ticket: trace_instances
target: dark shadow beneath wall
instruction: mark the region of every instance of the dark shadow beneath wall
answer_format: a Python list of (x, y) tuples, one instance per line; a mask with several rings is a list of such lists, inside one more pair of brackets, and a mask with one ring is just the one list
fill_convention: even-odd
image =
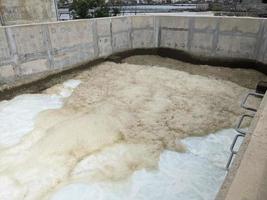
[(118, 63), (121, 63), (123, 59), (131, 56), (138, 55), (156, 55), (170, 58), (174, 59), (179, 60), (193, 64), (204, 64), (208, 65), (215, 66), (234, 68), (239, 68), (254, 69), (267, 75), (267, 65), (253, 60), (245, 59), (221, 58), (210, 58), (192, 55), (183, 51), (166, 48), (153, 48), (151, 49), (137, 49), (116, 53), (106, 58), (101, 58), (91, 61), (88, 63), (74, 68), (68, 69), (64, 71), (58, 72), (52, 72), (53, 74), (48, 75), (45, 77), (35, 81), (17, 86), (7, 88), (0, 91), (0, 101), (10, 99), (18, 95), (28, 93), (37, 93), (55, 85), (63, 82), (74, 77), (79, 73), (105, 61), (110, 61)]
[(137, 55), (158, 55), (162, 57), (172, 58), (173, 59), (198, 65), (210, 65), (216, 67), (240, 68), (250, 69), (254, 69), (267, 75), (267, 65), (250, 59), (239, 59), (227, 57), (218, 58), (218, 57), (211, 58), (193, 55), (184, 51), (167, 48), (159, 48), (155, 49), (139, 49), (131, 50), (114, 54), (109, 57), (108, 56), (108, 60), (119, 63), (122, 60), (130, 56)]

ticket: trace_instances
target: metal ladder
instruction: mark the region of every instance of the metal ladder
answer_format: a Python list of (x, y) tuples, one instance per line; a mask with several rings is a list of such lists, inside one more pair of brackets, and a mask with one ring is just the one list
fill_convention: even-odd
[(249, 92), (243, 100), (241, 104), (241, 107), (253, 113), (251, 114), (246, 114), (242, 115), (238, 122), (237, 126), (236, 126), (235, 130), (237, 133), (233, 140), (233, 141), (230, 147), (230, 152), (231, 152), (230, 156), (226, 165), (226, 169), (229, 170), (229, 168), (233, 159), (234, 155), (236, 155), (238, 152), (238, 148), (236, 151), (236, 144), (239, 138), (244, 138), (248, 132), (249, 131), (246, 131), (241, 128), (243, 123), (244, 119), (249, 118), (253, 119), (257, 110), (258, 109), (247, 106), (247, 101), (250, 96), (253, 96), (257, 98), (263, 98), (266, 91), (264, 92), (258, 90), (258, 85), (257, 88), (255, 92)]

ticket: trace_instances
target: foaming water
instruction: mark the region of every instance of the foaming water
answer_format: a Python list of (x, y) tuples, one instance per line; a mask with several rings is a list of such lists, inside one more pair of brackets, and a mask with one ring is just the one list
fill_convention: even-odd
[[(233, 134), (233, 130), (228, 130), (204, 137), (197, 137), (193, 138), (188, 136), (202, 136), (228, 127), (232, 127), (238, 117), (244, 112), (239, 105), (240, 99), (249, 90), (224, 79), (214, 78), (192, 74), (177, 70), (155, 66), (120, 64), (106, 62), (80, 74), (75, 79), (83, 81), (70, 80), (61, 85), (56, 85), (46, 90), (43, 94), (30, 96), (15, 109), (11, 106), (11, 111), (7, 113), (9, 121), (22, 120), (21, 125), (13, 131), (22, 131), (27, 124), (27, 130), (20, 133), (5, 133), (10, 144), (15, 144), (12, 148), (0, 149), (0, 199), (7, 200), (24, 200), (63, 199), (184, 199), (213, 199), (225, 175), (224, 165), (228, 156), (228, 150)], [(12, 100), (2, 104), (3, 111)], [(30, 98), (38, 98), (36, 102)], [(19, 114), (21, 109), (26, 111)], [(6, 120), (1, 123), (7, 124)], [(36, 104), (36, 108), (31, 107)]]
[(234, 129), (227, 129), (205, 137), (190, 137), (181, 141), (188, 149), (186, 153), (179, 153), (171, 151), (164, 151), (160, 157), (159, 166), (157, 170), (139, 170), (133, 173), (127, 180), (114, 182), (87, 183), (83, 182), (74, 182), (58, 190), (50, 199), (53, 200), (76, 200), (74, 199), (85, 200), (93, 199), (100, 200), (122, 200), (126, 199), (139, 200), (160, 200), (164, 199), (173, 200), (213, 200), (215, 197), (225, 177), (226, 173), (224, 167), (229, 155), (229, 147), (235, 134)]
[(34, 128), (34, 120), (40, 112), (50, 109), (60, 109), (63, 105), (63, 98), (70, 96), (75, 87), (76, 87), (80, 84), (80, 80), (70, 80), (66, 81), (60, 89), (58, 94), (49, 95), (47, 94), (26, 94), (18, 96), (13, 99), (9, 101), (4, 101), (0, 102), (0, 138), (0, 149), (9, 147), (19, 143), (22, 138)]

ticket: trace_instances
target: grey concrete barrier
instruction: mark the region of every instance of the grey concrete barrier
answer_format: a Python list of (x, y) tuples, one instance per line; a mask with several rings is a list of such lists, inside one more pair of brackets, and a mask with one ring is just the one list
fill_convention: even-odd
[(34, 24), (9, 26), (4, 26), (0, 27), (0, 85), (9, 84), (30, 77), (45, 75), (82, 65), (96, 59), (106, 57), (115, 53), (136, 49), (163, 48), (168, 48), (185, 52), (196, 56), (200, 56), (208, 59), (212, 58), (219, 59), (248, 59), (256, 63), (267, 64), (267, 20), (259, 18), (215, 17), (207, 17), (158, 16), (132, 16), (92, 19)]

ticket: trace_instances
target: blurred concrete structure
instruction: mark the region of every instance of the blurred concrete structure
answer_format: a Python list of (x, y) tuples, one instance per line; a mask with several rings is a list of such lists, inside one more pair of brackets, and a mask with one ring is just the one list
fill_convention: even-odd
[(56, 9), (56, 5), (54, 1), (55, 0), (0, 0), (0, 12), (1, 24), (4, 25), (9, 25), (24, 24), (28, 23), (45, 22), (55, 21), (57, 20)]
[(262, 0), (242, 0), (242, 3), (247, 4), (253, 4), (258, 3), (262, 3)]
[(255, 13), (257, 15), (262, 16), (260, 15), (265, 16), (267, 16), (267, 0), (242, 0), (241, 3), (241, 7), (244, 7), (248, 12)]

